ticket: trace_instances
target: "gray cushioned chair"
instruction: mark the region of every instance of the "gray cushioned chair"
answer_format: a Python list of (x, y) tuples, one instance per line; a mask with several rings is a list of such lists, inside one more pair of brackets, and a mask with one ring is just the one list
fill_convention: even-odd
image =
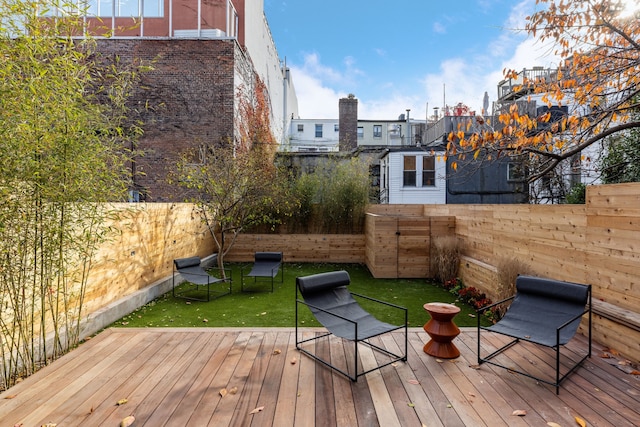
[[(489, 363), (532, 378), (555, 387), (558, 394), (560, 383), (587, 358), (591, 356), (591, 326), (592, 322), (591, 299), (591, 286), (529, 276), (519, 276), (516, 281), (516, 292), (514, 296), (482, 308), (478, 312), (478, 364)], [(555, 380), (544, 379), (489, 360), (520, 341), (526, 341), (551, 348), (555, 351)], [(560, 360), (560, 348), (569, 342), (574, 337), (584, 314), (588, 314), (588, 348), (585, 355), (574, 363), (570, 363), (565, 373), (561, 375)], [(485, 357), (481, 357), (481, 331), (489, 331), (514, 338), (510, 342)], [(481, 314), (485, 311), (511, 300), (511, 304), (503, 317), (496, 324), (486, 327), (480, 325)]]
[[(230, 269), (225, 269), (226, 277), (222, 279), (208, 273), (201, 265), (201, 259), (197, 256), (186, 258), (174, 259), (174, 272), (172, 286), (172, 296), (189, 300), (204, 301), (210, 301), (212, 292), (216, 297), (231, 294), (232, 290), (232, 273)], [(176, 272), (187, 282), (193, 286), (187, 286), (180, 289), (176, 289)], [(206, 289), (206, 298), (196, 296)], [(212, 289), (212, 285), (216, 285), (226, 283), (226, 286), (217, 286)]]
[[(355, 381), (360, 376), (393, 363), (407, 360), (407, 328), (408, 312), (406, 308), (354, 293), (350, 292), (347, 288), (351, 280), (347, 271), (336, 271), (296, 278), (297, 289), (296, 294), (296, 348), (300, 351), (329, 367)], [(354, 342), (354, 357), (352, 373), (340, 369), (304, 348), (301, 344), (332, 335)], [(299, 340), (298, 328), (299, 320), (299, 307), (304, 305), (308, 307), (317, 320), (326, 328), (329, 332), (307, 339)], [(354, 295), (385, 306), (404, 318), (404, 325), (393, 325), (379, 320), (363, 309), (353, 296)], [(383, 334), (404, 328), (404, 354), (396, 354), (371, 343), (369, 339)], [(358, 366), (358, 344), (364, 344), (390, 357), (388, 361), (368, 370), (360, 372)], [(298, 289), (304, 300), (298, 299)]]
[[(254, 256), (254, 262), (249, 272), (245, 273), (245, 269), (250, 266), (246, 266), (241, 269), (241, 290), (245, 292), (245, 277), (253, 277), (254, 279), (253, 284), (257, 283), (257, 279), (260, 278), (267, 279), (271, 284), (271, 293), (274, 289), (274, 280), (280, 271), (281, 283), (283, 282), (284, 268), (282, 265), (283, 259), (283, 252), (256, 252)], [(248, 288), (247, 290), (253, 290), (254, 288)]]

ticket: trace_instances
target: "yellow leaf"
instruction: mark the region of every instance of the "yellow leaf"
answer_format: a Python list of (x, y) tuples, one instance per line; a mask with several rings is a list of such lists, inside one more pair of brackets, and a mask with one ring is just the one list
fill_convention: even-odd
[(560, 425), (554, 422), (547, 422), (547, 425), (551, 427), (561, 427)]
[(125, 399), (121, 399), (116, 402), (116, 405), (119, 406), (126, 404), (129, 401), (126, 398)]
[(576, 423), (582, 427), (586, 427), (586, 422), (581, 418), (576, 416), (574, 417), (576, 422)]
[(281, 350), (280, 349), (276, 349), (273, 351), (273, 355), (277, 355), (281, 354)]
[(237, 393), (238, 389), (237, 387), (232, 387), (229, 391), (230, 394), (235, 395)]
[(222, 388), (219, 392), (219, 393), (221, 397), (225, 397), (227, 394), (228, 393), (226, 388)]
[(120, 427), (128, 427), (132, 425), (135, 421), (135, 417), (133, 415), (130, 415), (121, 420)]

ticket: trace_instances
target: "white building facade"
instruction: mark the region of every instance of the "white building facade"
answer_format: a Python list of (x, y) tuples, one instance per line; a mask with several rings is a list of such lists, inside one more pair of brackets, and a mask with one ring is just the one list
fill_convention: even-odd
[(446, 161), (442, 152), (432, 152), (427, 149), (414, 148), (408, 149), (390, 150), (380, 159), (380, 203), (387, 204), (446, 204)]

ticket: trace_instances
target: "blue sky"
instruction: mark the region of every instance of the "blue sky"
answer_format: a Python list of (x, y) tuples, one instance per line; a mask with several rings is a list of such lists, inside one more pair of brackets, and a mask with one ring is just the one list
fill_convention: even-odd
[(264, 9), (280, 58), (285, 59), (291, 71), (298, 98), (300, 116), (307, 119), (338, 118), (338, 99), (352, 93), (359, 99), (359, 118), (364, 119), (393, 119), (411, 108), (411, 117), (426, 118), (427, 104), (431, 115), (435, 106), (454, 105), (461, 101), (480, 113), (484, 91), (488, 92), (491, 101), (495, 101), (498, 83), (502, 78), (504, 68), (520, 69), (537, 65), (547, 66), (557, 64), (557, 58), (550, 56), (550, 50), (518, 30), (524, 27), (525, 17), (535, 11), (535, 0), (366, 0), (264, 0)]

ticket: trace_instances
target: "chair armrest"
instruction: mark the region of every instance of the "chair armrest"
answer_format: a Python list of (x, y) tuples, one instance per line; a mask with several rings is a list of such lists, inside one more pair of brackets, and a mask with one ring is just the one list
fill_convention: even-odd
[(558, 333), (563, 329), (568, 326), (575, 321), (579, 319), (586, 314), (591, 310), (591, 307), (587, 308), (583, 312), (578, 314), (572, 318), (568, 320), (557, 328)]
[(476, 314), (480, 314), (487, 310), (504, 303), (514, 299), (516, 295), (509, 297), (499, 301), (480, 308), (476, 310)]
[(404, 307), (384, 301), (361, 294), (352, 292), (350, 293), (353, 295), (359, 297), (378, 303), (391, 307), (399, 309), (404, 311), (408, 311), (408, 309)]

